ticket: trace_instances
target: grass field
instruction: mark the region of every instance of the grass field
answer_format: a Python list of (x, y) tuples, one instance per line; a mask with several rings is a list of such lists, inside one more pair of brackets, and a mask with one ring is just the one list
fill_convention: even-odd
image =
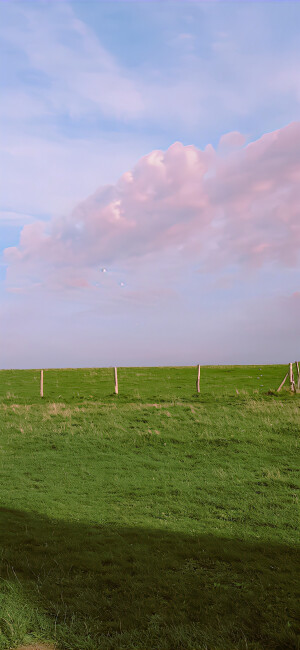
[(297, 598), (297, 568), (299, 468), (300, 394), (274, 393), (286, 373), (285, 366), (202, 367), (200, 396), (195, 393), (196, 368), (119, 369), (119, 396), (114, 395), (112, 369), (50, 370), (44, 373), (44, 400), (39, 399), (39, 371), (0, 371), (1, 520), (0, 525), (1, 570), (0, 579), (0, 650), (39, 640), (55, 642), (58, 648), (73, 650), (232, 650), (299, 649)]

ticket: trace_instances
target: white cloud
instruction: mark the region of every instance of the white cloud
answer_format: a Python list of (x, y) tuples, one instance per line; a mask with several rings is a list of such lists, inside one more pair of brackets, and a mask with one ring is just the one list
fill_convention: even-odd
[[(188, 134), (197, 127), (202, 134), (209, 126), (218, 129), (220, 120), (242, 119), (268, 107), (269, 114), (276, 113), (276, 104), (280, 104), (280, 118), (287, 122), (293, 120), (300, 101), (299, 69), (300, 61), (300, 48), (293, 43), (271, 53), (265, 46), (264, 33), (269, 31), (268, 17), (260, 7), (248, 11), (250, 22), (259, 21), (260, 28), (255, 30), (257, 47), (249, 49), (249, 30), (241, 30), (246, 10), (233, 13), (230, 22), (223, 12), (224, 28), (219, 29), (215, 9), (202, 6), (199, 10), (199, 19), (206, 14), (206, 49), (201, 50), (201, 38), (195, 29), (183, 32), (178, 22), (173, 34), (174, 50), (174, 61), (166, 60), (159, 66), (152, 66), (150, 60), (140, 66), (137, 56), (136, 64), (129, 69), (104, 47), (91, 27), (76, 17), (76, 4), (56, 2), (44, 5), (29, 3), (8, 5), (5, 12), (1, 30), (2, 39), (21, 53), (24, 81), (18, 80), (18, 87), (9, 90), (2, 109), (8, 118), (19, 115), (25, 119), (41, 116), (69, 117), (75, 119), (103, 116), (123, 123), (148, 124), (167, 130), (176, 126)], [(183, 43), (193, 44), (193, 52), (182, 48)], [(154, 48), (158, 41), (154, 33)], [(33, 73), (40, 76), (31, 79)]]
[(5, 210), (0, 210), (0, 225), (5, 226), (22, 226), (26, 224), (30, 223), (35, 220), (35, 216), (31, 214), (21, 213), (23, 212), (17, 212)]
[(36, 101), (27, 99), (27, 113), (35, 116), (37, 103), (42, 103), (41, 112), (54, 113), (66, 113), (74, 117), (79, 117), (83, 114), (92, 113), (100, 109), (104, 114), (118, 118), (137, 117), (142, 109), (142, 101), (139, 91), (130, 76), (101, 45), (91, 30), (81, 21), (76, 18), (69, 3), (59, 3), (47, 4), (47, 8), (28, 4), (9, 7), (12, 24), (1, 27), (1, 37), (22, 53), (31, 69), (39, 72), (42, 76), (38, 87), (34, 84), (30, 91)]
[(125, 168), (131, 167), (137, 158), (143, 155), (149, 145), (146, 138), (137, 138), (112, 134), (98, 135), (93, 138), (72, 138), (48, 131), (43, 135), (27, 133), (18, 125), (16, 129), (11, 127), (2, 134), (1, 143), (1, 170), (2, 176), (1, 199), (2, 204), (10, 207), (11, 211), (31, 213), (39, 217), (45, 215), (57, 216), (67, 214), (77, 202), (93, 191), (100, 181), (104, 185), (115, 181)]

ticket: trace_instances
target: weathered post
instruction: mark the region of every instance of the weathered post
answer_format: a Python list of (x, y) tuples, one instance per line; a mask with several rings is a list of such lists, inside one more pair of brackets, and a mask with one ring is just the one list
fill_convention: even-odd
[(197, 379), (196, 383), (197, 393), (200, 393), (200, 364), (198, 364)]
[(282, 388), (288, 376), (288, 374), (287, 372), (282, 382), (277, 390), (277, 392), (281, 392), (280, 391)]
[(40, 379), (40, 396), (43, 397), (43, 370), (41, 370)]
[(300, 386), (300, 378), (299, 363), (298, 361), (294, 362), (296, 363), (297, 373), (297, 387), (299, 390)]
[(295, 392), (295, 385), (293, 371), (293, 364), (291, 363), (289, 363), (289, 374), (290, 388), (292, 392)]
[(114, 367), (114, 374), (115, 390), (115, 394), (118, 394), (118, 382), (117, 369), (118, 368)]

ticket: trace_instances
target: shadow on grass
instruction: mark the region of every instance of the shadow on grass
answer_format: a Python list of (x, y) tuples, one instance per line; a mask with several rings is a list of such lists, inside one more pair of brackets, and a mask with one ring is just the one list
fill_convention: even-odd
[(55, 640), (58, 647), (85, 650), (124, 648), (132, 650), (140, 648), (147, 650), (185, 648), (218, 650), (233, 649), (299, 648), (296, 633), (296, 549), (281, 546), (248, 543), (209, 536), (189, 536), (164, 530), (150, 530), (139, 528), (121, 528), (52, 520), (38, 514), (2, 509), (0, 513), (1, 579), (0, 612), (0, 648), (4, 649), (32, 640)]

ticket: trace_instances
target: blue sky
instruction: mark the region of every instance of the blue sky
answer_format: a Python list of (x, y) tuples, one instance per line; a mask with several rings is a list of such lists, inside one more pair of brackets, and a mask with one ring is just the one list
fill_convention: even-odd
[(0, 307), (2, 337), (7, 343), (0, 359), (0, 367), (224, 363), (289, 362), (297, 353), (300, 308), (299, 209), (300, 6), (299, 2), (178, 2), (30, 0), (1, 2), (1, 154), (0, 230), (1, 234)]

